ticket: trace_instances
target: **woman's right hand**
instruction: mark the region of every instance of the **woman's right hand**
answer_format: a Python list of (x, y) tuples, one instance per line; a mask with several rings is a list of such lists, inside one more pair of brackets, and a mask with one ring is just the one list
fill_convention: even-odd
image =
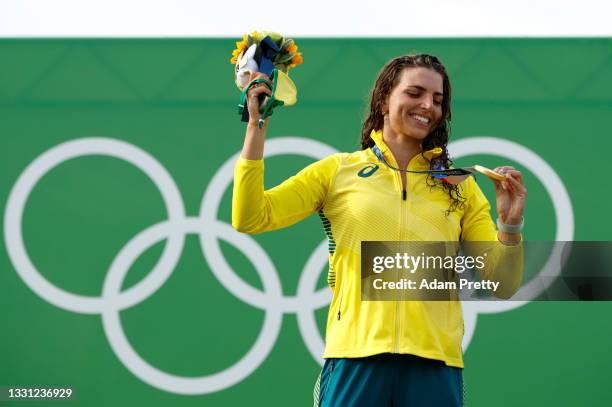
[[(269, 87), (262, 83), (260, 83), (252, 86), (247, 93), (247, 104), (249, 115), (249, 125), (253, 125), (257, 126), (261, 117), (260, 108), (259, 97), (262, 93), (271, 96), (272, 93)], [(250, 83), (256, 79), (264, 79), (269, 82), (269, 76), (259, 72), (255, 72), (250, 74), (249, 83)], [(269, 118), (267, 118), (265, 124), (267, 125)]]

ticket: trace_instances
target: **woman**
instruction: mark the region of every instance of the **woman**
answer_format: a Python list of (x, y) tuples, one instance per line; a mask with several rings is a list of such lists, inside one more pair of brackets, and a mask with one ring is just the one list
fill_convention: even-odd
[[(494, 241), (506, 255), (522, 259), (521, 229), (526, 193), (520, 172), (509, 166), (497, 167), (496, 171), (507, 176), (504, 181), (494, 181), (498, 219), (498, 231), (491, 218), (489, 204), (472, 177), (455, 186), (423, 173), (407, 172), (451, 167), (451, 162), (446, 149), (451, 115), (451, 87), (445, 68), (436, 57), (423, 54), (398, 57), (388, 62), (379, 73), (372, 92), (368, 115), (362, 129), (361, 152), (334, 154), (307, 167), (275, 188), (263, 191), (263, 151), (266, 129), (257, 129), (259, 95), (271, 93), (265, 85), (252, 88), (248, 95), (249, 122), (242, 153), (235, 170), (232, 222), (236, 229), (248, 233), (257, 233), (288, 226), (315, 212), (321, 217), (329, 243), (329, 267), (328, 282), (333, 292), (327, 323), (325, 361), (315, 392), (315, 403), (325, 406), (462, 406), (462, 351), (463, 323), (460, 303), (456, 301), (360, 301), (360, 247), (362, 241)], [(519, 287), (523, 267), (518, 267), (509, 275), (500, 276), (507, 282), (497, 295), (508, 299)]]

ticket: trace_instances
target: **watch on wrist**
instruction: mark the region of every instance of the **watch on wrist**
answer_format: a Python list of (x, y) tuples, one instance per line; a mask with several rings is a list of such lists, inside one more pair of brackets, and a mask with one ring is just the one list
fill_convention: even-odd
[(518, 224), (508, 224), (502, 223), (498, 216), (497, 221), (497, 226), (498, 230), (505, 233), (516, 234), (520, 233), (523, 228), (524, 224), (524, 217), (521, 217), (521, 222)]

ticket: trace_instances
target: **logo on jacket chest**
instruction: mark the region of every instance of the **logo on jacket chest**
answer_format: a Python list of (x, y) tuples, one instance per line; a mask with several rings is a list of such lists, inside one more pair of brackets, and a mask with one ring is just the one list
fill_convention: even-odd
[(358, 176), (363, 178), (367, 178), (373, 175), (379, 168), (380, 167), (376, 164), (371, 164), (362, 168), (357, 174)]

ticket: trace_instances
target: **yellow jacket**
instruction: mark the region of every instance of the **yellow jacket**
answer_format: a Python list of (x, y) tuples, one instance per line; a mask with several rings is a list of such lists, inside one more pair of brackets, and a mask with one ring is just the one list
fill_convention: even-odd
[[(318, 211), (329, 242), (329, 262), (328, 283), (333, 292), (327, 322), (325, 358), (342, 358), (363, 357), (381, 353), (405, 353), (443, 361), (450, 366), (463, 367), (462, 353), (463, 321), (460, 301), (361, 301), (360, 278), (360, 253), (362, 241), (490, 241), (496, 244), (504, 254), (519, 260), (511, 278), (509, 297), (519, 288), (522, 272), (522, 246), (504, 246), (497, 242), (497, 232), (490, 215), (490, 205), (472, 176), (460, 184), (466, 201), (463, 206), (447, 215), (449, 196), (443, 188), (430, 186), (426, 182), (427, 174), (407, 173), (406, 190), (404, 194), (399, 173), (382, 164), (371, 149), (348, 153), (337, 153), (312, 164), (274, 188), (263, 191), (264, 161), (239, 159), (235, 168), (233, 198), (232, 223), (237, 230), (247, 233), (258, 233), (289, 226)], [(415, 156), (408, 165), (409, 170), (429, 170), (429, 161), (438, 152), (431, 150)], [(397, 167), (394, 157), (382, 139), (382, 132), (372, 132), (373, 139), (390, 165)]]

